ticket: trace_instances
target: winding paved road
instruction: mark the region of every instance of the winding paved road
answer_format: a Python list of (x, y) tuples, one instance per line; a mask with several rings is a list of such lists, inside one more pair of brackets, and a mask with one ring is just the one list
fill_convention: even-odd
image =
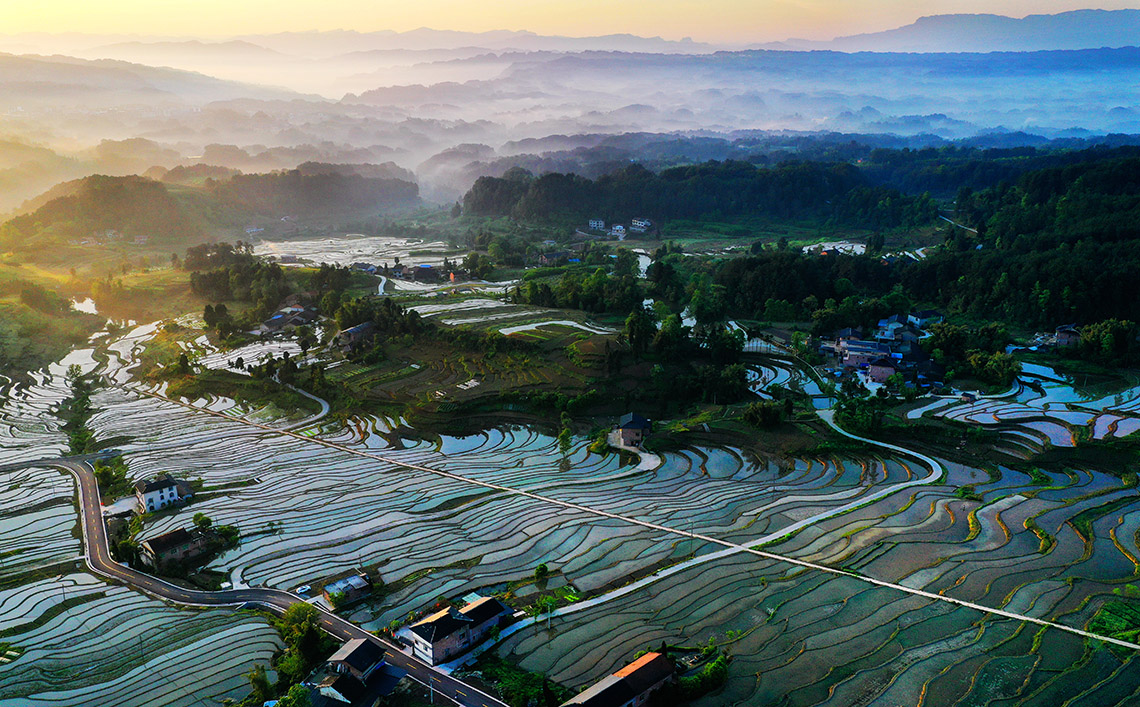
[[(45, 460), (21, 466), (51, 466), (74, 474), (78, 484), (84, 544), (87, 565), (93, 573), (106, 579), (116, 581), (161, 599), (187, 606), (202, 607), (261, 605), (279, 614), (293, 604), (304, 601), (301, 597), (282, 590), (255, 588), (215, 591), (202, 591), (183, 588), (118, 563), (111, 556), (98, 488), (90, 461), (94, 457)], [(333, 614), (314, 607), (318, 611), (319, 625), (329, 634), (342, 641), (359, 638), (369, 640), (385, 649), (388, 663), (406, 672), (412, 678), (464, 707), (507, 707), (503, 702), (426, 664), (360, 627)]]

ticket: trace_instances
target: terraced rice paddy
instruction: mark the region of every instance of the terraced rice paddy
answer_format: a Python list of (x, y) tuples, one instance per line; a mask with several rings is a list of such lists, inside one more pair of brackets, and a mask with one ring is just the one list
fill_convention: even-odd
[[(988, 704), (1059, 704), (1113, 705), (1140, 698), (1140, 677), (1135, 656), (1122, 656), (1057, 631), (1044, 631), (1036, 644), (1037, 627), (870, 587), (852, 579), (824, 577), (741, 553), (713, 553), (620, 599), (556, 617), (550, 630), (533, 625), (508, 638), (499, 651), (571, 685), (586, 685), (630, 660), (634, 651), (666, 642), (675, 645), (704, 645), (710, 637), (726, 645), (733, 658), (727, 688), (699, 704), (847, 705), (852, 704)], [(794, 537), (766, 546), (773, 553), (845, 568), (861, 574), (1077, 627), (1084, 627), (1110, 595), (1107, 589), (1136, 578), (1140, 512), (1135, 489), (1122, 488), (1119, 480), (1093, 471), (1056, 476), (1049, 488), (1027, 496), (1034, 487), (1027, 476), (1004, 468), (996, 479), (972, 469), (948, 464), (950, 487), (930, 486), (908, 493), (908, 503), (897, 497), (883, 499), (841, 516), (821, 520)], [(949, 491), (973, 483), (984, 501), (957, 500)], [(1030, 522), (1055, 540), (1045, 554)], [(1091, 531), (1086, 540), (1075, 525), (1086, 515)]]
[(722, 690), (695, 703), (699, 705), (968, 705), (1116, 705), (1135, 699), (1140, 686), (1140, 667), (1135, 656), (1121, 657), (1108, 650), (1086, 647), (1078, 637), (1046, 630), (1035, 644), (1037, 632), (1017, 621), (986, 619), (980, 612), (870, 587), (855, 580), (802, 573), (788, 576), (787, 566), (739, 555), (676, 574), (618, 604), (595, 607), (572, 617), (554, 619), (550, 629), (534, 627), (507, 638), (499, 651), (520, 660), (523, 667), (548, 673), (555, 679), (572, 686), (587, 685), (631, 660), (635, 651), (661, 644), (696, 646), (714, 640), (732, 655), (728, 681)]
[[(254, 254), (261, 256), (292, 256), (314, 264), (325, 263), (347, 266), (355, 262), (367, 262), (380, 266), (384, 264), (394, 265), (395, 257), (406, 263), (441, 265), (450, 247), (443, 241), (427, 241), (420, 239), (348, 234), (334, 238), (282, 241), (278, 242), (266, 240), (261, 241), (254, 247)], [(435, 251), (425, 255), (412, 255), (412, 252)]]
[[(376, 628), (445, 596), (498, 590), (530, 575), (540, 561), (561, 574), (586, 601), (563, 609), (549, 628), (531, 624), (509, 635), (499, 651), (574, 687), (584, 685), (628, 662), (636, 650), (664, 642), (692, 646), (714, 637), (734, 655), (726, 687), (700, 704), (997, 704), (1122, 704), (1140, 698), (1140, 673), (1133, 657), (1086, 644), (1080, 638), (893, 590), (765, 559), (617, 519), (500, 491), (404, 465), (424, 467), (678, 530), (689, 531), (862, 575), (1075, 627), (1086, 627), (1117, 586), (1136, 579), (1140, 557), (1138, 492), (1105, 472), (1081, 469), (1032, 477), (1004, 467), (990, 473), (946, 462), (947, 482), (911, 460), (880, 456), (762, 461), (730, 448), (704, 448), (664, 454), (659, 463), (624, 464), (615, 456), (592, 455), (580, 439), (564, 457), (553, 437), (519, 426), (430, 443), (405, 439), (393, 450), (386, 436), (394, 421), (361, 417), (342, 429), (315, 424), (301, 433), (386, 457), (386, 462), (260, 429), (112, 387), (97, 393), (92, 424), (102, 438), (126, 435), (130, 474), (138, 479), (169, 471), (203, 481), (194, 505), (150, 521), (143, 538), (188, 525), (196, 511), (240, 528), (244, 542), (211, 564), (244, 583), (285, 588), (314, 584), (362, 564), (399, 588), (381, 602), (357, 608), (351, 618)], [(26, 652), (0, 669), (0, 696), (25, 704), (90, 704), (96, 695), (153, 697), (140, 683), (154, 666), (176, 665), (205, 674), (208, 695), (234, 694), (244, 670), (273, 651), (276, 639), (266, 625), (225, 612), (183, 613), (78, 574), (57, 579), (35, 578), (0, 592), (0, 616), (48, 616), (36, 629), (5, 638)], [(0, 488), (0, 526), (29, 530), (0, 537), (0, 578), (62, 561), (78, 553), (70, 480), (54, 472), (27, 468)], [(996, 425), (1010, 441), (1060, 444), (1081, 425), (1102, 436), (1120, 435), (1136, 418), (1116, 403), (1092, 412), (1053, 399), (1035, 404), (1018, 390), (1009, 401), (937, 402), (914, 412), (954, 415), (970, 424)], [(52, 422), (30, 422), (64, 395), (58, 371), (11, 395), (4, 407), (3, 443), (24, 456), (62, 448), (62, 436)], [(141, 326), (101, 352), (77, 351), (75, 361), (104, 371), (113, 380), (128, 379), (134, 351), (151, 330)], [(755, 389), (794, 381), (794, 369), (775, 359), (751, 368)], [(64, 631), (61, 626), (111, 626), (162, 626), (158, 632), (106, 628), (109, 646), (89, 646), (91, 631)], [(236, 416), (249, 414), (221, 398), (197, 403)], [(79, 602), (48, 617), (64, 585)], [(174, 678), (171, 691), (143, 704), (182, 704)], [(954, 490), (967, 484), (981, 501), (958, 498)], [(620, 596), (611, 590), (645, 574)], [(44, 662), (54, 650), (67, 669)], [(82, 679), (61, 680), (74, 665)], [(42, 678), (27, 670), (47, 664)]]
[[(218, 570), (239, 572), (245, 582), (280, 587), (296, 586), (360, 564), (377, 565), (388, 582), (431, 568), (440, 568), (395, 597), (377, 618), (385, 622), (443, 594), (460, 594), (522, 578), (541, 561), (563, 570), (584, 592), (601, 588), (647, 566), (687, 552), (674, 537), (536, 502), (329, 450), (289, 438), (276, 438), (220, 419), (189, 415), (183, 410), (156, 401), (124, 401), (107, 420), (140, 432), (131, 455), (133, 474), (148, 475), (170, 468), (171, 449), (147, 450), (147, 439), (164, 440), (173, 425), (183, 430), (183, 443), (202, 450), (194, 461), (175, 470), (204, 480), (206, 487), (230, 487), (150, 526), (147, 536), (188, 524), (190, 512), (204, 511), (219, 523), (236, 523), (248, 540), (214, 563)], [(711, 450), (666, 456), (663, 465), (650, 471), (620, 464), (615, 456), (599, 457), (578, 446), (563, 462), (553, 438), (520, 428), (490, 431), (470, 438), (445, 438), (439, 448), (421, 443), (385, 453), (391, 459), (549, 495), (605, 511), (734, 539), (750, 539), (790, 524), (796, 519), (912, 478), (912, 470), (898, 463), (805, 461), (786, 469), (750, 462), (731, 450)], [(380, 449), (385, 442), (367, 424), (332, 441)], [(258, 483), (238, 488), (235, 484), (253, 479)]]
[(1026, 364), (1025, 370), (1011, 391), (1004, 395), (981, 398), (973, 402), (964, 402), (956, 398), (942, 398), (910, 411), (906, 417), (914, 420), (925, 414), (996, 429), (1002, 437), (1000, 449), (1016, 456), (1026, 457), (1050, 447), (1073, 447), (1082, 435), (1097, 440), (1125, 437), (1140, 430), (1140, 386), (1112, 395), (1097, 397), (1083, 394), (1051, 369), (1040, 365)]
[(0, 581), (10, 581), (61, 562), (70, 562), (82, 557), (82, 546), (78, 534), (78, 517), (72, 501), (74, 490), (74, 480), (54, 469), (26, 468), (0, 472)]
[(249, 692), (244, 674), (256, 663), (266, 665), (281, 643), (276, 631), (262, 618), (225, 609), (199, 611), (175, 609), (127, 589), (107, 585), (88, 574), (70, 574), (0, 590), (0, 614), (3, 618), (3, 640), (17, 647), (22, 654), (10, 663), (0, 665), (0, 704), (24, 707), (94, 705), (174, 707), (220, 703), (223, 698), (240, 699)]
[[(412, 304), (408, 308), (427, 318), (435, 317), (442, 323), (450, 326), (473, 325), (489, 325), (504, 335), (518, 334), (548, 327), (566, 327), (596, 334), (616, 333), (614, 329), (584, 322), (565, 319), (567, 311), (524, 305), (518, 305), (500, 300), (494, 300), (483, 297), (478, 297), (444, 302), (432, 302), (424, 304)], [(510, 320), (522, 320), (517, 324), (509, 324)]]

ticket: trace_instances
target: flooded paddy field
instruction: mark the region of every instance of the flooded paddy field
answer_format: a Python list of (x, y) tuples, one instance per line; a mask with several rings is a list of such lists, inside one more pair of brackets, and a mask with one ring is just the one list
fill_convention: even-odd
[[(186, 409), (129, 388), (137, 351), (154, 328), (143, 325), (106, 344), (79, 350), (26, 385), (5, 387), (0, 405), (0, 445), (7, 463), (66, 454), (66, 437), (51, 409), (67, 396), (66, 365), (99, 371), (113, 384), (96, 393), (91, 427), (124, 450), (132, 480), (168, 472), (202, 483), (193, 504), (151, 517), (141, 538), (188, 526), (198, 511), (241, 530), (242, 543), (209, 565), (236, 583), (292, 589), (366, 566), (395, 588), (384, 599), (349, 610), (349, 617), (375, 629), (445, 597), (502, 590), (544, 563), (585, 598), (543, 624), (528, 625), (506, 638), (498, 651), (575, 688), (589, 683), (663, 641), (689, 647), (717, 640), (733, 657), (726, 686), (699, 704), (1090, 704), (1122, 704), (1140, 696), (1135, 660), (1072, 635), (840, 577), (686, 538), (691, 532), (1077, 628), (1085, 628), (1116, 589), (1138, 577), (1140, 494), (1115, 475), (1092, 469), (1027, 473), (1003, 467), (984, 471), (940, 459), (945, 475), (906, 455), (868, 453), (768, 461), (736, 448), (707, 446), (631, 462), (590, 452), (580, 438), (563, 454), (556, 439), (534, 428), (512, 426), (430, 441), (392, 436), (398, 420), (359, 416), (343, 426), (315, 420), (291, 436)], [(191, 704), (176, 675), (158, 696), (139, 686), (154, 665), (172, 665), (203, 678), (201, 695), (241, 696), (246, 671), (278, 647), (276, 635), (262, 620), (224, 610), (193, 612), (171, 608), (71, 569), (82, 552), (76, 524), (74, 480), (54, 470), (35, 466), (0, 472), (0, 610), (6, 638), (25, 653), (0, 669), (0, 704), (94, 704), (111, 694), (117, 703)], [(968, 424), (998, 424), (1008, 439), (1044, 445), (1050, 429), (1058, 441), (1084, 427), (1094, 439), (1124, 433), (1133, 419), (1129, 394), (1076, 400), (1059, 388), (1044, 403), (1019, 391), (1001, 401), (933, 401), (920, 411), (954, 414)], [(229, 416), (281, 427), (297, 422), (218, 399), (188, 401)], [(800, 375), (788, 363), (749, 363), (754, 389), (790, 384)], [(510, 306), (487, 298), (491, 306), (437, 307), (424, 316), (481, 316)], [(82, 680), (61, 680), (52, 659), (81, 671)], [(229, 356), (202, 350), (210, 365), (226, 365)], [(270, 344), (244, 352), (253, 358), (282, 348)], [(104, 645), (86, 646), (101, 632), (114, 637)], [(619, 596), (612, 591), (641, 576), (636, 586)], [(479, 485), (495, 483), (542, 499)]]
[(666, 455), (659, 465), (623, 465), (617, 456), (588, 453), (582, 440), (564, 458), (554, 438), (522, 427), (489, 430), (466, 438), (443, 437), (437, 444), (405, 440), (402, 449), (389, 449), (383, 420), (362, 420), (353, 429), (325, 438), (361, 451), (381, 453), (388, 462), (360, 456), (188, 411), (168, 403), (108, 390), (96, 401), (106, 409), (91, 421), (105, 435), (134, 431), (128, 455), (131, 475), (145, 478), (168, 470), (203, 482), (201, 497), (184, 510), (164, 515), (146, 528), (143, 538), (189, 524), (192, 513), (204, 512), (218, 523), (236, 524), (243, 533), (243, 544), (215, 560), (212, 567), (251, 584), (289, 588), (362, 565), (377, 568), (387, 583), (433, 569), (379, 606), (374, 620), (385, 622), (431, 602), (437, 595), (459, 595), (525, 578), (541, 561), (562, 572), (582, 591), (598, 590), (657, 563), (674, 561), (690, 549), (678, 536), (411, 468), (425, 467), (683, 531), (693, 530), (743, 542), (786, 530), (792, 523), (837, 509), (917, 478), (908, 464), (870, 459), (859, 461), (803, 460), (785, 468), (748, 459), (735, 449), (705, 449)]
[(956, 397), (937, 398), (906, 413), (909, 420), (929, 416), (995, 429), (1001, 436), (1000, 450), (1025, 459), (1050, 447), (1074, 447), (1083, 439), (1104, 440), (1119, 439), (1140, 431), (1140, 385), (1105, 395), (1101, 391), (1078, 389), (1072, 379), (1042, 365), (1025, 364), (1024, 370), (1010, 391), (1002, 395), (988, 396), (967, 402)]
[(1115, 705), (1136, 698), (1140, 685), (1137, 658), (1085, 645), (1079, 637), (1010, 620), (986, 618), (981, 612), (866, 585), (852, 578), (824, 576), (746, 555), (735, 555), (679, 572), (620, 602), (597, 606), (519, 631), (501, 643), (500, 653), (572, 687), (588, 685), (632, 660), (634, 652), (661, 645), (702, 647), (712, 640), (732, 657), (725, 687), (695, 703), (699, 705), (956, 705)]
[[(412, 238), (355, 234), (347, 234), (334, 237), (278, 241), (262, 240), (254, 246), (254, 255), (269, 257), (291, 256), (309, 264), (327, 263), (334, 265), (348, 266), (356, 262), (366, 262), (379, 266), (385, 264), (394, 265), (396, 257), (406, 264), (425, 265), (441, 265), (446, 256), (457, 257), (455, 253), (446, 242)], [(458, 254), (461, 259), (465, 251)]]
[(3, 619), (4, 640), (20, 655), (9, 663), (0, 663), (0, 704), (24, 707), (71, 707), (77, 705), (115, 705), (119, 707), (176, 707), (221, 703), (224, 698), (241, 700), (250, 690), (245, 675), (255, 664), (268, 665), (271, 657), (282, 645), (276, 631), (264, 618), (223, 608), (204, 611), (177, 609), (128, 589), (106, 584), (89, 574), (73, 573), (0, 589), (0, 615)]

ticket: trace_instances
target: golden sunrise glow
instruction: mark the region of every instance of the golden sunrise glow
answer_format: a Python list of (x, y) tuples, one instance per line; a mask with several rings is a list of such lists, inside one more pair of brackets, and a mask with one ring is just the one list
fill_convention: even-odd
[[(988, 12), (1014, 16), (1058, 12), (1090, 6), (1073, 0), (950, 0), (934, 3), (916, 3), (899, 0), (488, 0), (477, 2), (469, 0), (238, 0), (38, 0), (37, 2), (0, 2), (0, 33), (67, 32), (220, 37), (255, 33), (337, 29), (405, 31), (421, 27), (469, 31), (505, 29), (578, 36), (624, 33), (714, 41), (749, 42), (778, 40), (790, 37), (821, 38), (887, 29), (911, 22), (921, 15), (963, 12)], [(1097, 2), (1102, 9), (1140, 8), (1137, 2)]]

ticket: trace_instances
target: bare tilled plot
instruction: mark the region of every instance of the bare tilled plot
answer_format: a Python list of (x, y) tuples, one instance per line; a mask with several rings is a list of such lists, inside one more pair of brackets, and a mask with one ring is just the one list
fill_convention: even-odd
[[(1035, 643), (1036, 628), (1016, 621), (987, 619), (982, 613), (862, 584), (854, 579), (793, 572), (789, 566), (739, 554), (681, 572), (621, 602), (599, 606), (526, 629), (504, 640), (500, 652), (571, 686), (586, 686), (630, 661), (635, 651), (660, 645), (701, 647), (712, 640), (732, 656), (726, 686), (696, 704), (848, 705), (857, 704), (985, 704), (990, 698), (1005, 697), (1010, 704), (1055, 705), (1083, 693), (1106, 700), (1087, 704), (1116, 704), (1139, 688), (1135, 658), (1085, 646), (1078, 637), (1045, 630)], [(1090, 662), (1097, 664), (1097, 680), (1080, 684), (1070, 679)]]
[(112, 705), (127, 707), (177, 707), (221, 702), (224, 698), (241, 699), (249, 692), (245, 674), (256, 662), (266, 666), (282, 644), (275, 630), (262, 618), (222, 609), (206, 611), (178, 610), (124, 588), (104, 584), (88, 574), (74, 574), (0, 591), (0, 615), (3, 619), (3, 641), (15, 647), (20, 656), (0, 666), (0, 703), (33, 706)]

